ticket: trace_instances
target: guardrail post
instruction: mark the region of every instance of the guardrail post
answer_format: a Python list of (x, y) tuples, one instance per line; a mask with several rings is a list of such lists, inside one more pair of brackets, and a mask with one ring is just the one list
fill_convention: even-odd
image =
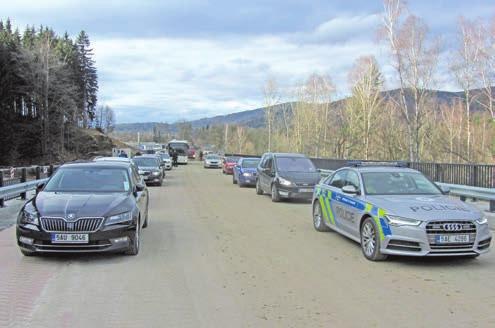
[(35, 172), (36, 176), (36, 180), (42, 179), (41, 178), (41, 168), (38, 166), (37, 165)]
[(493, 213), (494, 211), (495, 213), (495, 200), (490, 200), (489, 203), (489, 211)]
[[(27, 169), (25, 168), (23, 168), (21, 172), (21, 183), (23, 183), (27, 181)], [(22, 200), (26, 200), (27, 196), (27, 194), (28, 193), (24, 192), (20, 194)]]
[[(4, 185), (4, 176), (3, 171), (0, 171), (0, 187), (3, 187)], [(4, 199), (0, 199), (0, 207), (4, 207), (5, 203)]]
[(51, 177), (54, 171), (54, 167), (55, 166), (51, 165), (49, 167), (48, 173), (48, 177)]

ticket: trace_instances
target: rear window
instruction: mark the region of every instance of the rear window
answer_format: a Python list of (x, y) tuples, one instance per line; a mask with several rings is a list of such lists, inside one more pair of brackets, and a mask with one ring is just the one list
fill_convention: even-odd
[(244, 168), (256, 168), (258, 165), (260, 161), (259, 159), (246, 159), (242, 161), (241, 166)]

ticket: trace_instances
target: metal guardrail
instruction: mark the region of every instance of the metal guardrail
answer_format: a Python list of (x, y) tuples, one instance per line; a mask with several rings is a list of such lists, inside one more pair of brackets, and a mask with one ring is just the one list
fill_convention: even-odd
[[(462, 201), (464, 201), (468, 198), (484, 200), (489, 202), (489, 212), (495, 212), (495, 188), (484, 188), (453, 184), (444, 183), (440, 182), (436, 182), (437, 185), (441, 187), (447, 187), (449, 190), (449, 194), (452, 195), (459, 196)], [(326, 170), (320, 169), (321, 176), (324, 178), (332, 174), (335, 170)]]
[(44, 178), (46, 179), (42, 179), (30, 181), (3, 187), (0, 188), (0, 199), (9, 199), (17, 197), (20, 197), (21, 195), (22, 194), (35, 189), (41, 184), (48, 182), (48, 178)]

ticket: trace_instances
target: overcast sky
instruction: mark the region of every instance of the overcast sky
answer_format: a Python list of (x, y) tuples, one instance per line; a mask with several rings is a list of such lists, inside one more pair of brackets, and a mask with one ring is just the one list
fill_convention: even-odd
[[(377, 57), (386, 75), (388, 89), (395, 86), (391, 76), (386, 49), (376, 42), (376, 29), (381, 20), (382, 1), (376, 0), (255, 0), (245, 1), (223, 0), (155, 0), (126, 1), (120, 0), (17, 0), (13, 1), (1, 0), (1, 18), (11, 17), (14, 26), (22, 28), (28, 24), (52, 26), (60, 35), (67, 30), (74, 37), (82, 28), (89, 33), (94, 48), (99, 77), (99, 104), (109, 104), (116, 111), (118, 122), (172, 122), (183, 119), (194, 119), (262, 107), (261, 91), (264, 81), (271, 76), (275, 77), (284, 89), (302, 81), (313, 72), (329, 75), (337, 86), (338, 97), (347, 94), (347, 72), (358, 56), (373, 54)], [(429, 26), (433, 34), (442, 38), (445, 50), (451, 48), (456, 37), (457, 20), (461, 14), (472, 19), (487, 19), (495, 14), (495, 0), (413, 0), (408, 2), (411, 12), (423, 18)], [(449, 51), (445, 51), (437, 78), (437, 89), (456, 90), (453, 80), (444, 73)]]

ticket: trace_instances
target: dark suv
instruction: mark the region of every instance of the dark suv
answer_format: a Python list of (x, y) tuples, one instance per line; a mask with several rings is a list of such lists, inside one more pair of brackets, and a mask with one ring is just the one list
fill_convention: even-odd
[(263, 156), (257, 169), (256, 192), (259, 196), (269, 191), (273, 202), (277, 202), (282, 199), (305, 199), (309, 200), (312, 198), (314, 186), (320, 181), (320, 172), (306, 155), (291, 153), (265, 153)]

